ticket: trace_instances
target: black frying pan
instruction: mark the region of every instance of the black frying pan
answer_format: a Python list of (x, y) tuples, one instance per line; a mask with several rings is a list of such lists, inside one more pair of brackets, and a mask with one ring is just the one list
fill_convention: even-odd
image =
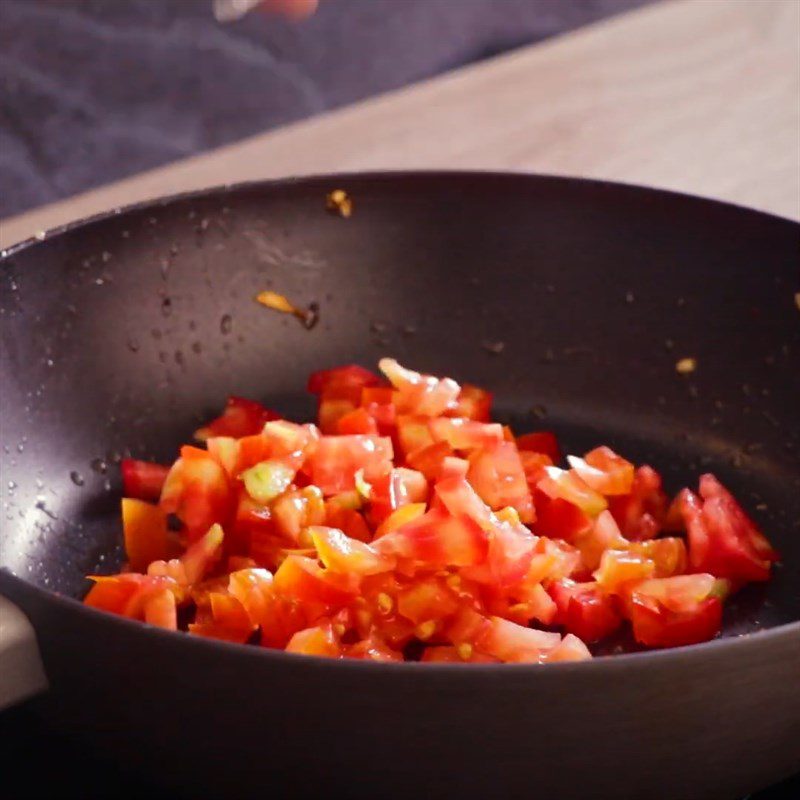
[[(213, 796), (243, 797), (284, 792), (322, 796), (731, 798), (800, 769), (800, 473), (798, 469), (800, 382), (800, 311), (796, 306), (800, 225), (760, 213), (669, 193), (587, 181), (510, 175), (445, 173), (342, 176), (258, 184), (185, 196), (110, 214), (13, 249), (2, 264), (2, 469), (4, 508), (0, 589), (33, 621), (50, 687), (37, 706), (49, 723), (159, 783)], [(572, 453), (606, 441), (629, 457), (661, 467), (672, 490), (712, 470), (741, 498), (785, 556), (770, 585), (746, 589), (729, 604), (722, 640), (698, 646), (547, 666), (472, 666), (331, 662), (166, 633), (80, 606), (86, 572), (114, 570), (120, 558), (118, 453), (169, 462), (179, 444), (232, 393), (263, 399), (287, 414), (311, 416), (312, 406), (300, 390), (309, 371), (349, 361), (370, 365), (387, 352), (419, 370), (448, 374), (495, 389), (499, 414), (519, 428), (554, 427)], [(319, 302), (321, 319), (312, 330), (252, 302), (254, 293), (270, 286), (299, 303)], [(354, 215), (347, 220), (325, 213), (325, 195), (342, 187), (355, 199)], [(698, 370), (686, 378), (675, 373), (681, 357), (697, 358)]]

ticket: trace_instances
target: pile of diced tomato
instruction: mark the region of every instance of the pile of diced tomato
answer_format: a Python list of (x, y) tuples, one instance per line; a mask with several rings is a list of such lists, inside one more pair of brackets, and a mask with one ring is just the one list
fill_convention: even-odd
[(556, 437), (545, 430), (516, 436), (509, 427), (490, 421), (492, 396), (481, 388), (414, 372), (387, 358), (379, 362), (384, 378), (356, 365), (313, 373), (307, 388), (319, 398), (317, 424), (294, 424), (253, 401), (230, 397), (222, 415), (195, 433), (204, 447), (186, 445), (172, 467), (124, 460), (122, 514), (128, 566), (122, 574), (93, 577), (86, 604), (172, 630), (310, 655), (391, 661), (540, 663), (590, 658), (588, 645), (606, 639), (628, 624), (639, 645), (667, 648), (709, 640), (719, 633), (723, 599), (747, 582), (767, 580), (778, 554), (714, 475), (702, 475), (697, 493), (684, 488), (670, 504), (658, 473), (649, 466), (636, 466), (604, 445), (562, 462)]

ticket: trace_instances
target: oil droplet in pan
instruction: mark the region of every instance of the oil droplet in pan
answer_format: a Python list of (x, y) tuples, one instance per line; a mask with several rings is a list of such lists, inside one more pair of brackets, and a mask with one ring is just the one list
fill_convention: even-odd
[(80, 473), (74, 470), (70, 472), (70, 478), (73, 483), (77, 486), (82, 487), (84, 484), (84, 479)]

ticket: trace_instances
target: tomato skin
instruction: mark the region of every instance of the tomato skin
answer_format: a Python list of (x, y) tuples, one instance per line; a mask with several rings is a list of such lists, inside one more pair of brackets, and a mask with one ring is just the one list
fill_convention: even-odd
[(539, 431), (530, 433), (517, 437), (516, 443), (519, 450), (540, 453), (547, 456), (550, 460), (552, 464), (557, 464), (560, 460), (560, 448), (556, 436), (552, 432), (546, 431)]
[(237, 438), (260, 433), (265, 423), (271, 420), (279, 419), (280, 415), (257, 402), (236, 396), (230, 396), (221, 415), (196, 431), (194, 435), (197, 440), (204, 441), (211, 437), (223, 436)]
[(163, 486), (170, 469), (169, 467), (154, 463), (132, 459), (122, 459), (120, 464), (123, 487), (123, 496), (145, 501), (154, 502), (159, 500)]
[(493, 615), (489, 620), (489, 626), (478, 635), (475, 646), (482, 652), (506, 662), (540, 663), (546, 653), (560, 643), (562, 637), (557, 633), (550, 633), (529, 628)]
[(769, 579), (771, 562), (778, 560), (778, 555), (744, 512), (730, 493), (711, 475), (706, 475), (701, 478), (700, 490), (704, 495), (702, 500), (687, 488), (679, 494), (678, 503), (686, 525), (689, 544), (689, 560), (692, 569), (736, 582), (764, 581)]
[(612, 596), (608, 594), (596, 583), (576, 583), (567, 579), (554, 582), (549, 590), (557, 606), (557, 614), (555, 622), (585, 642), (592, 643), (604, 638), (618, 629), (622, 623), (622, 617)]
[(676, 612), (662, 607), (653, 608), (652, 604), (642, 599), (634, 590), (629, 606), (629, 614), (636, 642), (650, 647), (667, 648), (699, 643), (713, 639), (719, 632), (721, 626), (722, 604), (718, 598), (712, 597), (703, 600), (691, 611)]

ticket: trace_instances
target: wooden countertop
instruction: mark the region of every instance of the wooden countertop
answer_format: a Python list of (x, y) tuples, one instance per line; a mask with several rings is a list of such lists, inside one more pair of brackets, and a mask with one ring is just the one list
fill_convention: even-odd
[(0, 222), (0, 245), (6, 246), (66, 222), (151, 197), (244, 180), (332, 171), (423, 168), (496, 169), (576, 175), (658, 186), (723, 199), (800, 220), (800, 2), (796, 0), (673, 0), (641, 9), (385, 95), (117, 182)]

